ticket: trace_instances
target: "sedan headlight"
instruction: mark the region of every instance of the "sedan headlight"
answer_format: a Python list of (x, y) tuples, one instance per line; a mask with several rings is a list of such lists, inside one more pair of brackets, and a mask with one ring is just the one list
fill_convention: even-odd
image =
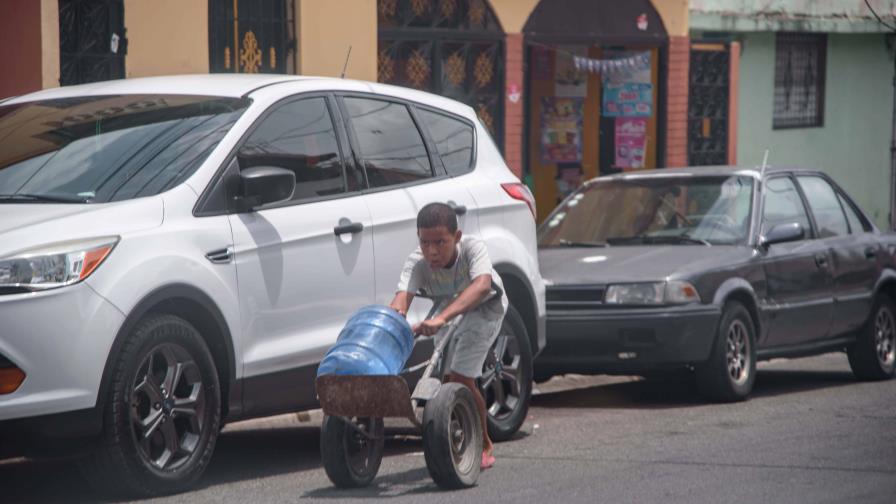
[(50, 289), (70, 285), (84, 280), (105, 260), (118, 242), (119, 237), (107, 237), (94, 239), (66, 242), (24, 251), (8, 257), (0, 258), (0, 288), (19, 288), (33, 291)]
[(699, 303), (701, 300), (695, 287), (688, 282), (679, 281), (621, 284), (610, 285), (607, 289), (605, 296), (605, 303), (609, 304), (630, 305), (653, 305)]

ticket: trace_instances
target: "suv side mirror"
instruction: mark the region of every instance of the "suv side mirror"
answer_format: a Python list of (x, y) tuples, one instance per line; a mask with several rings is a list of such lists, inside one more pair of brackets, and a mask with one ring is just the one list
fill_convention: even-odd
[(779, 224), (774, 226), (764, 235), (760, 239), (760, 246), (765, 249), (774, 244), (796, 241), (801, 240), (805, 237), (805, 231), (802, 225), (796, 221), (791, 223)]
[(292, 198), (296, 186), (295, 173), (283, 168), (268, 166), (259, 166), (241, 170), (240, 175), (242, 186), (242, 190), (239, 197), (241, 210), (251, 210), (263, 205), (287, 200)]

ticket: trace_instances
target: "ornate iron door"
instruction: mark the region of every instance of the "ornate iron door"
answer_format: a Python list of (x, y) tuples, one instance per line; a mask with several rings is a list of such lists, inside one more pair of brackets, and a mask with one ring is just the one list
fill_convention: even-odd
[(60, 85), (68, 85), (86, 83), (125, 77), (124, 57), (126, 52), (123, 0), (59, 0), (60, 60)]
[(291, 70), (290, 59), (294, 42), (292, 35), (293, 29), (292, 3), (285, 0), (209, 0), (209, 67), (211, 72), (256, 73), (287, 73)]
[(723, 165), (728, 163), (729, 78), (730, 55), (728, 47), (722, 44), (712, 45), (695, 44), (690, 51), (689, 97), (688, 106), (688, 164), (692, 166), (703, 165)]
[(504, 34), (495, 16), (485, 0), (378, 0), (379, 41), (378, 46), (378, 81), (420, 89), (461, 101), (473, 107), (499, 146), (503, 145)]

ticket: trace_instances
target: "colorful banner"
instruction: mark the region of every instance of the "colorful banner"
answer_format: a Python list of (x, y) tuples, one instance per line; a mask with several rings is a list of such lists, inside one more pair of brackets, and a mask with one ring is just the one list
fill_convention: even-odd
[(625, 169), (638, 169), (643, 168), (647, 144), (647, 119), (639, 118), (617, 117), (615, 121), (615, 167)]
[(582, 139), (584, 98), (566, 98), (542, 97), (541, 130), (541, 144), (542, 162), (547, 163), (581, 162), (582, 158)]
[(608, 72), (603, 74), (602, 112), (603, 117), (650, 117), (653, 113), (653, 91), (650, 58), (650, 52), (644, 52), (631, 57), (636, 62), (630, 65), (624, 65), (617, 71)]

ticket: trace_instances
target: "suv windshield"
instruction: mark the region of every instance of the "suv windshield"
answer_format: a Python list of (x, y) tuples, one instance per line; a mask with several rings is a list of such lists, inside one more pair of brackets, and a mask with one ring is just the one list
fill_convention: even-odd
[(93, 96), (39, 101), (0, 106), (0, 203), (14, 202), (43, 203), (47, 202), (100, 203), (154, 195), (176, 186), (196, 170), (250, 103), (247, 99), (176, 95), (121, 95), (117, 96)]
[(675, 244), (733, 244), (745, 242), (749, 230), (753, 190), (753, 179), (745, 176), (670, 177), (666, 176), (597, 181), (582, 187), (563, 202), (539, 228), (539, 245), (544, 247)]

